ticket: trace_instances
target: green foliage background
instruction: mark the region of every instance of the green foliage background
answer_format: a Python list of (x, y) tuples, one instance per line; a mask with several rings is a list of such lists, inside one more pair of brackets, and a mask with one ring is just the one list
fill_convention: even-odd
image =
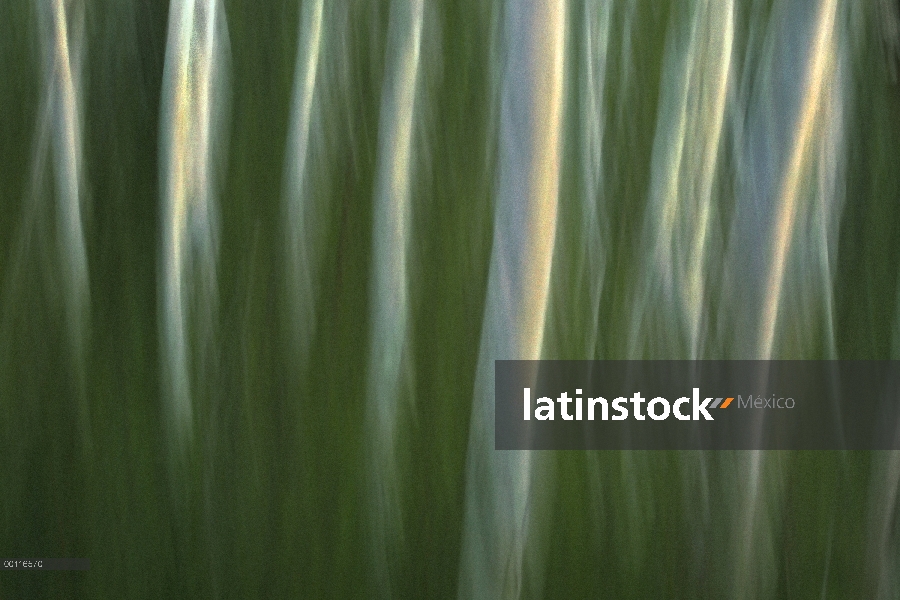
[[(161, 398), (158, 271), (160, 252), (160, 102), (167, 30), (166, 2), (107, 0), (85, 1), (84, 117), (85, 222), (90, 292), (90, 328), (82, 360), (70, 352), (59, 272), (49, 167), (35, 175), (34, 158), (42, 90), (40, 36), (35, 2), (0, 2), (0, 554), (6, 557), (87, 557), (89, 572), (0, 572), (0, 598), (370, 597), (378, 592), (369, 551), (364, 447), (373, 197), (389, 4), (348, 0), (344, 36), (323, 60), (322, 125), (314, 135), (312, 167), (323, 239), (313, 337), (307, 361), (291, 346), (281, 201), (299, 14), (297, 2), (225, 0), (231, 53), (227, 169), (220, 187), (221, 232), (213, 361), (195, 382), (195, 436), (184, 461), (169, 460)], [(391, 559), (393, 596), (414, 598), (455, 596), (459, 577), (469, 422), (491, 246), (498, 118), (496, 91), (499, 4), (463, 0), (427, 4), (430, 26), (420, 74), (412, 179), (411, 362), (400, 447), (402, 536)], [(551, 503), (542, 519), (548, 533), (524, 593), (541, 597), (686, 598), (731, 596), (734, 576), (720, 550), (741, 547), (740, 517), (748, 509), (737, 485), (745, 475), (738, 453), (552, 453)], [(648, 188), (666, 34), (684, 15), (680, 2), (631, 2), (634, 40), (622, 40), (623, 15), (614, 11), (611, 48), (631, 47), (631, 70), (620, 53), (609, 56), (605, 156), (610, 252), (600, 308), (588, 306), (577, 256), (580, 134), (575, 95), (567, 95), (560, 212), (545, 357), (580, 358), (591, 310), (600, 310), (599, 358), (626, 358), (630, 290), (639, 273), (641, 227)], [(784, 453), (765, 454), (760, 528), (766, 540), (754, 562), (760, 573), (749, 574), (749, 597), (895, 598), (899, 587), (897, 504), (883, 506), (886, 457), (878, 453)], [(900, 90), (886, 67), (873, 4), (865, 4), (866, 34), (855, 42), (846, 139), (847, 178), (834, 287), (834, 337), (840, 358), (894, 358), (900, 231)], [(772, 2), (742, 2), (736, 44), (749, 47), (753, 20), (765, 22)], [(881, 595), (871, 567), (880, 560), (894, 579), (893, 595)], [(578, 50), (567, 50), (567, 90), (578, 86)], [(569, 29), (578, 33), (582, 3), (572, 1)], [(699, 502), (701, 482), (710, 482), (712, 505)], [(727, 176), (719, 202), (729, 205)]]

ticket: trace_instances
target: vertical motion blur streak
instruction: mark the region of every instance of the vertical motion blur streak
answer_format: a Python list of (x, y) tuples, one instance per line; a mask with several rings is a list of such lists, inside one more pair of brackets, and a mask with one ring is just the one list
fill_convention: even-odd
[[(83, 110), (83, 57), (85, 52), (84, 7), (80, 1), (46, 0), (37, 3), (43, 45), (43, 87), (40, 114), (35, 137), (36, 152), (32, 169), (33, 195), (29, 200), (20, 250), (25, 251), (39, 224), (32, 220), (51, 214), (44, 211), (55, 210), (55, 241), (59, 270), (53, 280), (57, 283), (65, 317), (72, 378), (74, 382), (78, 405), (79, 431), (84, 448), (91, 448), (90, 406), (86, 388), (86, 362), (90, 339), (90, 309), (89, 270), (84, 230), (85, 194), (82, 129)], [(45, 191), (41, 184), (48, 164), (53, 166), (53, 191), (56, 201), (52, 208), (44, 204)]]
[(606, 272), (609, 249), (609, 213), (606, 206), (609, 200), (604, 192), (603, 151), (603, 140), (605, 132), (605, 105), (606, 85), (612, 5), (610, 0), (585, 1), (584, 8), (584, 25), (582, 41), (584, 49), (584, 76), (580, 82), (582, 88), (580, 101), (581, 119), (584, 125), (582, 148), (582, 165), (585, 189), (582, 198), (582, 224), (583, 246), (580, 252), (582, 265), (578, 272), (588, 279), (588, 305), (592, 315), (589, 325), (589, 331), (584, 343), (584, 359), (596, 358), (598, 339), (600, 332), (600, 303)]
[[(3, 320), (0, 324), (0, 334), (8, 337), (15, 293), (24, 282), (28, 254), (35, 251), (41, 256), (42, 276), (52, 283), (54, 299), (61, 305), (64, 316), (68, 351), (80, 404), (82, 434), (88, 434), (87, 403), (84, 397), (85, 355), (89, 341), (90, 307), (89, 272), (84, 229), (85, 198), (84, 189), (82, 126), (84, 98), (82, 81), (84, 44), (83, 5), (78, 1), (48, 0), (35, 3), (38, 16), (42, 58), (41, 87), (32, 147), (33, 151), (21, 221), (8, 271), (3, 279)], [(53, 252), (36, 246), (48, 237), (52, 239)], [(55, 216), (55, 226), (46, 234), (45, 220)], [(53, 186), (46, 186), (47, 170), (51, 168)], [(56, 199), (52, 205), (47, 198)]]
[(81, 64), (83, 49), (83, 5), (77, 1), (56, 0), (41, 3), (44, 15), (52, 24), (52, 51), (49, 47), (45, 61), (47, 68), (45, 101), (52, 106), (54, 162), (56, 183), (59, 254), (63, 270), (64, 291), (67, 316), (76, 365), (80, 365), (83, 355), (89, 308), (88, 269), (82, 218), (82, 158), (81, 121), (82, 117)]
[[(800, 92), (801, 104), (795, 127), (795, 138), (789, 143), (787, 163), (782, 178), (775, 221), (775, 230), (766, 298), (762, 318), (762, 335), (758, 356), (763, 359), (772, 358), (775, 330), (783, 292), (786, 263), (801, 199), (800, 182), (806, 168), (818, 154), (822, 178), (828, 178), (827, 169), (834, 167), (828, 156), (837, 141), (826, 126), (839, 127), (841, 113), (836, 103), (841, 101), (828, 96), (839, 93), (840, 86), (834, 80), (838, 71), (837, 55), (836, 0), (823, 0), (819, 7), (810, 48), (804, 88)], [(832, 209), (829, 190), (824, 189), (824, 206), (815, 207), (828, 212)], [(831, 293), (826, 289), (826, 297)]]
[(305, 361), (315, 325), (315, 276), (321, 252), (319, 248), (318, 220), (323, 217), (317, 212), (308, 175), (310, 133), (322, 41), (324, 0), (303, 3), (297, 51), (287, 155), (285, 200), (285, 220), (288, 262), (287, 276), (292, 305), (296, 312), (292, 317), (293, 341), (297, 346), (300, 361)]
[[(475, 385), (467, 463), (465, 519), (459, 590), (459, 598), (517, 598), (523, 594), (526, 552), (533, 524), (538, 523), (539, 487), (548, 483), (539, 457), (527, 452), (494, 452), (493, 434), (494, 359), (536, 359), (541, 357), (550, 274), (556, 231), (561, 133), (565, 11), (565, 0), (544, 0), (528, 5), (511, 2), (504, 6), (504, 69), (501, 82), (500, 141), (493, 247), (489, 271), (487, 296)], [(539, 581), (530, 582), (539, 593)]]
[[(646, 356), (646, 350), (639, 346), (649, 344), (664, 351), (658, 358), (689, 357), (693, 359), (701, 358), (702, 332), (708, 272), (714, 263), (710, 237), (714, 218), (713, 185), (719, 159), (731, 67), (735, 15), (733, 1), (701, 1), (685, 4), (693, 13), (684, 25), (671, 27), (667, 41), (651, 169), (652, 177), (643, 235), (648, 252), (644, 255), (645, 271), (640, 275), (632, 326), (630, 359)], [(673, 331), (660, 330), (659, 324), (667, 322), (682, 324)], [(667, 339), (656, 339), (652, 332), (664, 332)]]
[[(840, 79), (842, 70), (837, 51), (842, 28), (836, 0), (824, 0), (810, 7), (780, 6), (774, 10), (783, 12), (768, 28), (762, 51), (771, 55), (775, 68), (767, 65), (765, 94), (740, 99), (749, 106), (749, 119), (735, 129), (747, 137), (736, 140), (743, 146), (739, 160), (750, 166), (747, 179), (740, 181), (731, 259), (735, 267), (747, 259), (748, 245), (758, 245), (761, 269), (744, 272), (744, 281), (730, 289), (744, 293), (750, 288), (761, 290), (761, 314), (756, 324), (737, 323), (739, 358), (801, 358), (818, 346), (825, 355), (833, 358), (832, 314), (824, 312), (831, 309), (832, 251), (841, 205), (841, 169), (842, 93), (846, 86)], [(783, 462), (768, 454), (753, 450), (737, 462), (742, 481), (738, 489), (740, 508), (735, 520), (735, 575), (733, 593), (735, 598), (748, 598), (775, 590), (777, 568), (766, 549), (777, 535), (775, 524), (781, 517), (777, 502), (772, 504), (770, 490), (783, 476)], [(775, 329), (779, 318), (802, 302), (805, 306), (785, 321), (797, 324), (816, 319), (820, 338), (814, 340), (803, 327)], [(744, 345), (755, 337), (759, 341), (755, 349)], [(744, 66), (749, 69), (754, 57), (749, 57)], [(782, 101), (779, 93), (790, 93)], [(784, 301), (793, 297), (792, 306)]]
[(386, 73), (381, 105), (375, 187), (372, 246), (371, 313), (367, 410), (367, 452), (374, 569), (382, 592), (389, 597), (391, 589), (389, 555), (394, 553), (400, 540), (402, 521), (399, 492), (401, 474), (397, 467), (398, 420), (402, 408), (400, 402), (407, 394), (403, 384), (407, 383), (409, 354), (408, 250), (410, 233), (411, 174), (416, 97), (423, 23), (424, 0), (398, 0), (392, 2), (388, 32)]
[(217, 167), (223, 156), (225, 139), (222, 135), (223, 108), (228, 94), (225, 78), (228, 67), (228, 32), (220, 0), (171, 0), (162, 104), (161, 188), (163, 211), (160, 288), (162, 319), (163, 393), (167, 403), (167, 423), (174, 444), (181, 445), (192, 440), (194, 415), (192, 403), (196, 382), (191, 373), (204, 373), (213, 347), (212, 337), (217, 301), (216, 261), (218, 249)]
[(737, 196), (728, 255), (729, 269), (722, 287), (723, 302), (732, 303), (743, 297), (747, 309), (733, 316), (735, 358), (783, 358), (816, 355), (833, 356), (833, 313), (832, 290), (826, 287), (835, 274), (834, 251), (843, 201), (845, 151), (843, 147), (843, 109), (850, 86), (845, 76), (846, 62), (840, 51), (850, 45), (840, 39), (852, 32), (847, 19), (849, 7), (827, 0), (805, 7), (783, 4), (773, 8), (773, 17), (765, 29), (755, 35), (763, 39), (748, 48), (744, 60), (733, 123), (736, 159), (747, 168), (737, 169), (735, 185)]

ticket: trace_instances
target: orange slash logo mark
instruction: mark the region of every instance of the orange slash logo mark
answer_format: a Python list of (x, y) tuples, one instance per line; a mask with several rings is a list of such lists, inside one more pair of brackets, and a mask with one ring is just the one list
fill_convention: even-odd
[(720, 407), (718, 407), (723, 409), (728, 407), (731, 402), (732, 402), (734, 398), (733, 397), (729, 397), (728, 399), (727, 397), (725, 401)]

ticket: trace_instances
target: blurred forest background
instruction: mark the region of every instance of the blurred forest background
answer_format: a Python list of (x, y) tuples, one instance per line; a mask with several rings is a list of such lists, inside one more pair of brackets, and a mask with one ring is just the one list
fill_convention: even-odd
[(89, 557), (89, 572), (0, 572), (0, 598), (317, 597), (900, 598), (900, 452), (494, 452), (491, 361), (501, 358), (900, 359), (900, 7), (892, 0), (535, 0), (482, 1), (6, 0), (0, 3), (0, 554), (7, 558)]

